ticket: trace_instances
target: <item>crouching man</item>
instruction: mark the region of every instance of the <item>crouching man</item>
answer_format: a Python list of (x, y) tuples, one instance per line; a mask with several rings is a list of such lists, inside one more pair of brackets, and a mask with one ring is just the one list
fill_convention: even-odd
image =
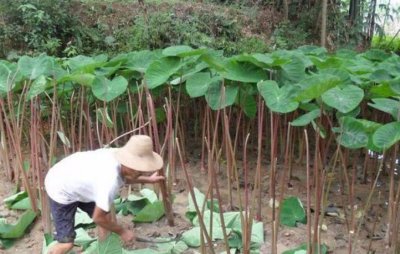
[(78, 152), (68, 156), (53, 166), (45, 177), (45, 188), (49, 197), (51, 212), (55, 227), (55, 238), (58, 242), (50, 249), (49, 254), (65, 254), (73, 248), (75, 236), (74, 220), (77, 207), (89, 214), (98, 227), (99, 240), (104, 240), (110, 230), (119, 235), (124, 244), (128, 245), (133, 243), (135, 239), (134, 233), (114, 220), (110, 212), (114, 199), (124, 183), (156, 183), (165, 179), (156, 172), (163, 166), (163, 161), (160, 155), (154, 152), (151, 137), (143, 135), (134, 135), (122, 148), (105, 148), (92, 151)]

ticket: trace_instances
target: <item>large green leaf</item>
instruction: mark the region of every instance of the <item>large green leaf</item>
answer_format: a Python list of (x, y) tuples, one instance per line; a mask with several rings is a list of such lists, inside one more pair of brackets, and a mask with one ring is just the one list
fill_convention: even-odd
[(264, 99), (266, 104), (270, 110), (280, 113), (288, 113), (293, 111), (297, 109), (299, 105), (299, 103), (291, 99), (293, 96), (294, 91), (292, 86), (286, 85), (281, 88), (280, 89), (278, 85), (275, 81), (267, 80), (257, 84), (258, 89), (260, 93)]
[(292, 196), (284, 199), (281, 205), (280, 219), (280, 223), (287, 226), (294, 227), (295, 227), (297, 222), (299, 222), (305, 224), (307, 221), (305, 210), (300, 199), (297, 197)]
[(36, 217), (36, 213), (31, 210), (27, 210), (27, 211), (23, 213), (15, 224), (8, 224), (4, 221), (6, 220), (0, 221), (0, 238), (7, 238), (5, 239), (14, 238), (19, 238), (23, 236), (25, 232), (25, 231), (34, 220)]
[(321, 115), (321, 112), (319, 108), (316, 109), (311, 111), (303, 115), (302, 115), (294, 120), (290, 123), (293, 126), (305, 126), (311, 123), (311, 121), (312, 121), (317, 118)]
[(239, 90), (238, 103), (243, 110), (243, 111), (248, 117), (253, 118), (256, 116), (257, 110), (257, 103), (252, 90), (256, 89), (251, 87), (247, 87), (245, 88), (241, 87)]
[(35, 97), (41, 94), (45, 91), (48, 86), (48, 82), (47, 78), (43, 75), (42, 75), (38, 77), (31, 85), (27, 95), (27, 100), (30, 100)]
[(82, 85), (82, 86), (91, 87), (96, 76), (92, 74), (88, 73), (80, 73), (76, 74), (69, 74), (62, 77), (57, 81), (60, 83), (68, 82), (68, 81), (76, 83)]
[(93, 73), (96, 69), (101, 67), (105, 65), (107, 62), (108, 57), (105, 54), (92, 57), (91, 57), (79, 55), (71, 58), (66, 61), (67, 64), (72, 73)]
[(127, 59), (128, 59), (124, 66), (130, 70), (136, 71), (141, 73), (145, 73), (151, 63), (158, 59), (162, 56), (160, 51), (154, 51), (142, 50), (144, 51), (132, 52), (127, 55)]
[(206, 72), (199, 72), (189, 77), (186, 81), (186, 90), (190, 97), (193, 98), (204, 96), (206, 93), (210, 84), (213, 82), (222, 80), (218, 77), (211, 77), (210, 73)]
[(225, 65), (225, 72), (221, 73), (223, 77), (229, 80), (238, 81), (248, 83), (256, 83), (262, 80), (264, 80), (268, 79), (268, 76), (266, 71), (259, 67), (249, 62), (241, 62), (230, 60)]
[(93, 82), (92, 89), (93, 94), (99, 99), (106, 102), (109, 102), (116, 98), (125, 92), (127, 88), (128, 84), (127, 80), (124, 77), (120, 76), (116, 77), (112, 80), (110, 80), (103, 76), (97, 76), (94, 80)]
[(85, 212), (78, 208), (74, 218), (75, 222), (75, 226), (81, 225), (80, 226), (93, 224), (94, 223), (91, 217)]
[(153, 222), (158, 220), (165, 214), (163, 202), (161, 201), (156, 201), (156, 202), (146, 205), (133, 219), (134, 222)]
[(193, 51), (193, 48), (189, 46), (185, 45), (176, 45), (178, 46), (173, 46), (166, 48), (162, 51), (162, 54), (165, 56), (179, 56), (182, 54), (187, 54), (192, 51)]
[(101, 254), (122, 254), (123, 252), (123, 250), (120, 238), (117, 234), (113, 233), (112, 233), (103, 241), (98, 241), (97, 250), (99, 251), (96, 253)]
[(363, 123), (352, 117), (344, 116), (346, 117), (341, 118), (341, 126), (340, 130), (337, 130), (341, 133), (338, 137), (338, 142), (342, 145), (348, 148), (352, 149), (356, 149), (364, 147), (366, 147), (368, 143), (369, 137), (365, 127), (364, 127)]
[(75, 230), (76, 233), (76, 237), (74, 241), (74, 244), (82, 247), (83, 250), (87, 249), (92, 242), (96, 241), (96, 239), (89, 236), (89, 235), (83, 228), (79, 228)]
[(13, 204), (14, 204), (26, 198), (28, 198), (28, 193), (25, 191), (21, 191), (4, 199), (3, 201), (8, 208), (11, 208)]
[(400, 122), (393, 122), (384, 125), (377, 129), (375, 133), (373, 135), (373, 142), (377, 147), (382, 149), (385, 150), (389, 148), (400, 140)]
[(179, 242), (175, 242), (161, 243), (157, 244), (157, 249), (161, 251), (162, 252), (174, 254), (180, 254), (185, 252), (188, 248), (187, 244), (183, 241), (177, 241)]
[(13, 81), (13, 75), (14, 75), (12, 71), (9, 67), (5, 65), (0, 63), (0, 96), (12, 90), (12, 89), (15, 85)]
[(371, 100), (375, 103), (368, 103), (368, 105), (379, 110), (387, 113), (392, 115), (393, 118), (398, 121), (400, 120), (400, 101), (398, 100), (386, 98), (376, 98)]
[(322, 94), (322, 100), (329, 106), (335, 108), (339, 111), (343, 113), (347, 113), (351, 111), (357, 107), (363, 99), (364, 95), (364, 91), (360, 88), (356, 86), (352, 85), (348, 85), (343, 88), (335, 87), (329, 90)]
[(296, 82), (303, 79), (306, 75), (305, 70), (306, 66), (301, 58), (297, 56), (292, 56), (290, 62), (285, 64), (281, 66), (282, 70), (281, 73), (281, 77), (285, 80), (287, 80), (291, 82)]
[(42, 75), (47, 76), (51, 76), (57, 78), (61, 76), (65, 75), (66, 72), (59, 65), (54, 58), (46, 55), (39, 55), (41, 56), (34, 57), (24, 56), (19, 59), (18, 64), (18, 69), (21, 74), (25, 77), (31, 80), (35, 80), (37, 78)]
[[(222, 82), (212, 82), (209, 86), (206, 94), (205, 97), (206, 100), (211, 109), (215, 110), (222, 109), (233, 104), (234, 104), (235, 101), (238, 94), (238, 90), (239, 90), (238, 86), (234, 85), (223, 86)], [(224, 91), (221, 90), (224, 88)]]
[[(188, 194), (188, 206), (187, 211), (185, 215), (192, 223), (193, 221), (193, 219), (197, 216), (195, 207), (194, 202), (189, 192)], [(195, 200), (197, 204), (200, 209), (205, 205), (206, 199), (205, 195), (196, 188), (195, 189), (194, 187), (193, 192), (194, 190)], [(204, 209), (208, 209), (206, 205)]]
[(32, 209), (32, 207), (31, 202), (29, 197), (27, 197), (19, 201), (12, 204), (11, 209), (16, 210), (27, 210)]
[(145, 188), (140, 190), (141, 195), (147, 199), (150, 203), (154, 203), (154, 202), (158, 201), (158, 199), (157, 194), (154, 192), (155, 191), (147, 188)]
[(182, 63), (180, 58), (178, 57), (166, 57), (159, 59), (150, 64), (148, 68), (145, 73), (145, 79), (148, 87), (151, 89), (155, 88), (167, 82), (170, 77), (174, 74), (178, 72), (178, 70), (182, 67)]
[(302, 81), (298, 84), (302, 87), (301, 91), (296, 98), (296, 100), (301, 101), (309, 100), (317, 98), (330, 89), (340, 84), (340, 78), (336, 76), (328, 75), (315, 75)]

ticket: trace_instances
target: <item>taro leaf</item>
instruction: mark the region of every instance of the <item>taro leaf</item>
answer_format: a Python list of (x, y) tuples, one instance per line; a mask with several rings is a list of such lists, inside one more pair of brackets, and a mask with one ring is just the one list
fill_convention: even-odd
[(281, 224), (292, 227), (295, 227), (297, 222), (299, 222), (305, 224), (307, 221), (305, 210), (300, 199), (297, 197), (292, 196), (284, 199), (281, 205), (281, 207), (280, 220)]
[(105, 77), (101, 76), (97, 76), (94, 80), (93, 82), (92, 89), (93, 94), (99, 99), (106, 102), (110, 102), (111, 101), (119, 96), (124, 93), (127, 88), (128, 84), (128, 82), (124, 77), (120, 76), (116, 77), (112, 80), (110, 80)]
[(251, 63), (247, 62), (238, 62), (233, 60), (229, 60), (225, 65), (225, 68), (226, 72), (221, 73), (226, 79), (236, 81), (248, 83), (256, 83), (262, 80), (264, 80), (268, 79), (267, 72), (261, 68)]
[(42, 75), (50, 75), (55, 64), (54, 58), (44, 55), (40, 55), (40, 56), (32, 58), (33, 57), (26, 56), (22, 56), (18, 61), (18, 68), (22, 75), (31, 80), (33, 80), (37, 78)]
[(327, 133), (325, 129), (324, 126), (322, 126), (319, 122), (315, 122), (313, 119), (311, 122), (313, 129), (319, 133), (320, 137), (324, 139), (325, 137), (326, 139)]
[[(192, 223), (193, 221), (193, 220), (196, 215), (196, 211), (195, 207), (194, 202), (189, 192), (188, 197), (188, 207), (187, 211), (185, 215)], [(204, 203), (206, 200), (205, 195), (196, 188), (195, 189), (194, 187), (193, 192), (194, 190), (195, 200), (199, 208), (203, 207)], [(207, 207), (206, 209), (208, 209)]]
[(256, 244), (261, 245), (264, 241), (264, 230), (263, 223), (261, 222), (256, 222), (254, 221), (252, 225), (251, 240), (251, 242)]
[(391, 55), (380, 49), (371, 49), (360, 55), (367, 59), (373, 61), (383, 61), (389, 57)]
[(186, 90), (190, 97), (193, 98), (204, 96), (206, 93), (210, 84), (213, 82), (218, 82), (222, 80), (219, 76), (215, 77), (211, 77), (209, 72), (199, 72), (189, 77), (186, 81)]
[[(202, 62), (200, 62), (193, 67), (189, 67), (183, 68), (181, 74), (180, 72), (180, 76), (170, 81), (170, 84), (173, 85), (177, 85), (181, 84), (185, 82), (192, 76), (200, 72), (208, 67), (206, 63)], [(210, 74), (209, 75), (210, 77)]]
[(151, 202), (149, 203), (153, 203), (157, 201), (158, 201), (158, 199), (157, 194), (154, 192), (155, 191), (147, 188), (143, 188), (145, 189), (140, 190), (141, 195), (146, 198)]
[[(284, 251), (282, 254), (307, 254), (307, 243), (303, 243), (303, 244), (296, 248), (291, 250)], [(328, 249), (326, 245), (325, 244), (321, 244), (323, 245), (320, 245), (320, 252), (318, 252), (317, 248), (314, 249), (315, 253), (326, 254), (328, 253)], [(316, 245), (315, 247), (317, 247)]]
[(145, 73), (147, 69), (150, 65), (152, 63), (156, 60), (160, 58), (162, 56), (160, 52), (161, 51), (154, 51), (145, 50), (141, 51), (128, 53), (127, 58), (128, 59), (124, 67), (128, 68), (130, 70), (136, 71), (141, 73)]
[(0, 221), (0, 238), (4, 238), (8, 239), (13, 238), (19, 238), (23, 236), (25, 232), (29, 225), (33, 222), (36, 217), (36, 213), (32, 210), (27, 210), (27, 211), (23, 213), (15, 224), (8, 224), (4, 221)]
[(108, 237), (103, 241), (98, 241), (98, 254), (120, 254), (124, 251), (123, 250), (120, 238), (117, 234), (113, 233), (112, 233), (108, 235)]
[(186, 54), (194, 50), (193, 49), (193, 48), (189, 46), (183, 45), (179, 45), (177, 46), (173, 46), (166, 48), (162, 51), (162, 54), (165, 56), (179, 56), (182, 54)]
[(373, 135), (373, 141), (374, 145), (381, 149), (385, 150), (389, 148), (393, 145), (400, 140), (400, 122), (391, 122), (393, 123), (386, 124), (377, 129), (375, 133)]
[(273, 62), (273, 59), (269, 56), (265, 54), (262, 54), (258, 53), (250, 55), (246, 53), (244, 54), (238, 55), (231, 58), (231, 60), (233, 60), (239, 62), (248, 62), (253, 64), (259, 67), (264, 68), (270, 68)]
[(364, 96), (364, 91), (360, 88), (356, 86), (352, 85), (348, 85), (343, 88), (335, 87), (329, 90), (322, 94), (322, 99), (324, 103), (331, 107), (335, 108), (339, 111), (343, 113), (347, 113), (351, 111), (357, 107), (362, 100)]
[(15, 84), (14, 85), (13, 79), (13, 75), (14, 75), (12, 71), (9, 67), (5, 65), (0, 63), (0, 96), (10, 91), (11, 91)]
[(29, 197), (27, 197), (23, 199), (12, 204), (11, 209), (16, 210), (27, 210), (32, 209), (32, 207), (31, 202)]
[(77, 74), (69, 74), (62, 77), (58, 80), (59, 83), (72, 82), (82, 85), (82, 86), (91, 87), (95, 78), (95, 75), (88, 73), (81, 73)]
[(294, 120), (290, 123), (293, 126), (305, 126), (307, 125), (317, 118), (320, 117), (321, 113), (319, 108), (317, 108), (303, 115), (302, 115)]
[(10, 248), (15, 244), (16, 240), (14, 239), (0, 239), (0, 249), (8, 249)]
[(177, 57), (165, 57), (160, 59), (159, 59), (150, 64), (145, 73), (144, 77), (147, 85), (149, 89), (153, 89), (167, 82), (170, 77), (174, 74), (177, 73), (182, 66), (181, 59)]
[(243, 110), (243, 111), (249, 118), (253, 118), (256, 116), (257, 112), (257, 102), (254, 95), (257, 93), (256, 87), (252, 85), (250, 87), (250, 85), (245, 87), (241, 86), (239, 90), (239, 93), (237, 99), (238, 103)]
[[(185, 242), (189, 247), (199, 247), (201, 243), (201, 236), (200, 232), (201, 232), (199, 225), (183, 233), (182, 236), (181, 240)], [(220, 225), (215, 225), (214, 223), (213, 227), (212, 236), (212, 241), (218, 239), (223, 239), (223, 233), (222, 229)], [(220, 215), (216, 214), (215, 216), (217, 217)], [(209, 233), (209, 229), (208, 227), (208, 231)]]
[(75, 227), (81, 225), (88, 225), (93, 224), (93, 221), (87, 213), (78, 208), (76, 213), (75, 214)]
[(57, 134), (60, 139), (65, 146), (69, 148), (71, 147), (71, 145), (69, 140), (65, 135), (63, 132), (59, 131), (57, 131)]
[[(222, 109), (226, 107), (231, 106), (235, 101), (239, 90), (238, 86), (231, 85), (227, 86), (224, 86), (224, 93), (222, 90), (223, 86), (222, 82), (214, 82), (209, 85), (205, 98), (207, 102), (211, 109), (215, 110)], [(225, 94), (224, 99), (222, 95), (222, 94)]]
[(400, 77), (396, 77), (398, 78), (388, 81), (390, 88), (391, 86), (392, 92), (393, 90), (396, 94), (400, 95)]
[(95, 69), (99, 68), (103, 66), (107, 63), (107, 56), (103, 54), (104, 55), (100, 55), (93, 57), (84, 56), (80, 55), (70, 58), (67, 62), (68, 66), (73, 73), (92, 73), (96, 70)]
[(241, 249), (243, 246), (242, 235), (236, 232), (232, 232), (229, 237), (228, 242), (229, 247), (234, 248)]
[(385, 69), (378, 69), (371, 73), (371, 74), (369, 78), (372, 81), (376, 83), (380, 83), (385, 81), (393, 79), (389, 72)]
[(280, 113), (288, 113), (293, 111), (297, 109), (299, 105), (299, 103), (291, 99), (291, 95), (293, 94), (293, 87), (286, 85), (280, 88), (275, 81), (268, 80), (266, 81), (260, 82), (257, 86), (260, 93), (264, 99), (266, 104), (270, 110)]
[(163, 203), (162, 201), (156, 201), (156, 202), (148, 204), (134, 217), (133, 221), (136, 222), (153, 222), (159, 220), (165, 213)]
[(391, 85), (390, 86), (388, 82), (384, 82), (384, 83), (377, 85), (375, 85), (369, 89), (369, 97), (372, 98), (382, 98), (390, 97), (398, 95), (393, 89)]
[(84, 251), (86, 249), (87, 249), (92, 242), (96, 241), (97, 240), (89, 236), (89, 235), (83, 228), (79, 228), (75, 230), (76, 234), (76, 239), (75, 237), (74, 244), (75, 244), (82, 247)]
[(142, 199), (134, 201), (127, 201), (126, 203), (126, 207), (127, 211), (134, 215), (136, 215), (146, 207), (146, 206), (151, 203), (150, 202), (146, 198)]
[(368, 105), (379, 110), (387, 113), (392, 115), (393, 118), (398, 121), (400, 120), (400, 101), (398, 100), (391, 99), (387, 98), (376, 98), (371, 100), (375, 103), (374, 104), (370, 103), (368, 103)]
[(223, 60), (222, 56), (221, 56), (211, 53), (208, 52), (208, 53), (202, 55), (200, 59), (206, 63), (209, 67), (218, 71), (221, 72), (225, 71), (225, 66), (222, 64)]
[(42, 75), (38, 77), (31, 85), (27, 95), (27, 100), (30, 100), (35, 97), (41, 94), (46, 90), (48, 82), (47, 78), (43, 75)]
[(341, 119), (341, 125), (340, 134), (338, 137), (338, 142), (345, 147), (352, 149), (356, 149), (364, 147), (366, 147), (368, 143), (369, 137), (363, 124), (356, 119), (352, 117), (351, 117), (346, 116)]
[(180, 254), (185, 252), (188, 248), (187, 244), (183, 241), (177, 241), (179, 242), (175, 242), (161, 243), (157, 244), (157, 249), (161, 251), (162, 252), (174, 254)]
[(303, 89), (300, 90), (302, 90), (296, 98), (296, 100), (301, 101), (309, 100), (314, 99), (320, 97), (323, 93), (336, 86), (341, 82), (340, 78), (336, 76), (330, 75), (316, 75), (302, 81), (300, 84), (301, 85)]
[(8, 208), (12, 208), (10, 207), (15, 203), (24, 199), (28, 197), (28, 193), (26, 191), (22, 191), (15, 194), (4, 199), (3, 201)]
[(285, 64), (281, 66), (282, 70), (281, 74), (283, 79), (290, 81), (296, 81), (296, 82), (304, 78), (305, 76), (305, 69), (306, 67), (303, 62), (301, 58), (297, 56), (295, 56), (291, 58), (291, 62)]

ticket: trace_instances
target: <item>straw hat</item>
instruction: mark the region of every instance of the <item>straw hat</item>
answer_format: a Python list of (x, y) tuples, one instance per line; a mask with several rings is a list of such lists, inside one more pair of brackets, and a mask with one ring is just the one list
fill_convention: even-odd
[(118, 161), (123, 165), (132, 169), (139, 171), (146, 172), (155, 171), (159, 169), (163, 166), (163, 160), (161, 156), (155, 152), (153, 152), (153, 145), (152, 141), (150, 137), (145, 135), (133, 135), (129, 140), (123, 147), (116, 149), (115, 156)]

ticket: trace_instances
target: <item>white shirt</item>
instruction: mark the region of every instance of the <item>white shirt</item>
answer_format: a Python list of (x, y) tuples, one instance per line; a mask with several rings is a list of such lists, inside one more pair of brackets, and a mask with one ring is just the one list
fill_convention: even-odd
[(45, 178), (45, 187), (48, 195), (55, 201), (61, 204), (69, 204), (75, 202), (95, 202), (98, 207), (107, 212), (108, 212), (115, 197), (123, 183), (120, 173), (120, 164), (113, 155), (113, 148), (101, 149), (92, 151), (78, 152), (68, 156), (57, 163), (50, 169)]

